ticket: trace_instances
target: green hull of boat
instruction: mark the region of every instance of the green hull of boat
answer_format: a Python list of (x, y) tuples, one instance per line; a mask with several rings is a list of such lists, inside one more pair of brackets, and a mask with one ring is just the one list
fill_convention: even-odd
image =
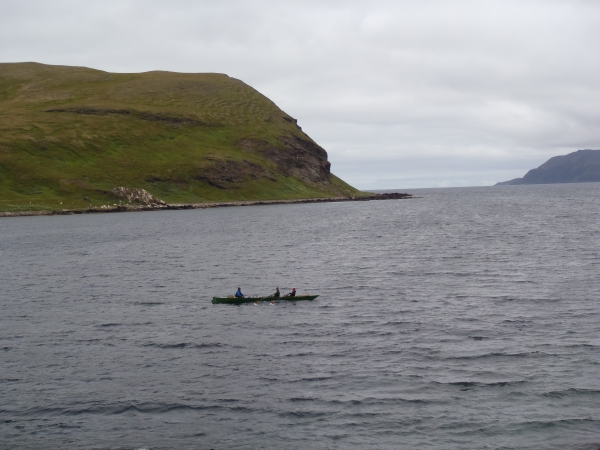
[(212, 302), (214, 304), (233, 304), (252, 303), (260, 301), (278, 301), (282, 300), (287, 301), (314, 300), (319, 296), (317, 295), (305, 295), (301, 296), (282, 296), (278, 298), (272, 297), (261, 297), (243, 298), (227, 297), (225, 298), (213, 297)]

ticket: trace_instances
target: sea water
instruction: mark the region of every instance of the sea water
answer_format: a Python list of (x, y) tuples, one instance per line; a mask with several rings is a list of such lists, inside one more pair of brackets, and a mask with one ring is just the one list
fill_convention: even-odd
[[(406, 200), (287, 205), (74, 216), (3, 218), (0, 228), (0, 448), (173, 449), (599, 449), (600, 440), (600, 183), (540, 186), (513, 186), (410, 191), (421, 198)], [(261, 295), (298, 288), (298, 292), (320, 294), (316, 301), (232, 305), (211, 305), (211, 297), (233, 295), (238, 285), (246, 295)]]

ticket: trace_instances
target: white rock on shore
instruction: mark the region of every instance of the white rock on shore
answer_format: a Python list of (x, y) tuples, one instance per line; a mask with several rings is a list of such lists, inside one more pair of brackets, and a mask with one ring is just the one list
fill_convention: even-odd
[(130, 202), (138, 203), (146, 205), (166, 205), (165, 202), (157, 198), (145, 190), (144, 189), (136, 188), (117, 187), (112, 189), (112, 193), (115, 197), (120, 199), (124, 199)]

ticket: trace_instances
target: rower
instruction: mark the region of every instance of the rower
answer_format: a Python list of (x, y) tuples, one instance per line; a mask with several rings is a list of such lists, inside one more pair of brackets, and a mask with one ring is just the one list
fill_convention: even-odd
[(238, 286), (237, 291), (235, 294), (236, 299), (237, 298), (241, 298), (245, 297), (243, 293), (241, 292), (241, 288), (239, 287)]
[(288, 296), (292, 296), (292, 297), (296, 296), (296, 288), (294, 288), (291, 290), (293, 291), (285, 295)]
[(278, 287), (277, 286), (276, 291), (273, 295), (273, 297), (278, 298), (280, 297), (280, 291)]

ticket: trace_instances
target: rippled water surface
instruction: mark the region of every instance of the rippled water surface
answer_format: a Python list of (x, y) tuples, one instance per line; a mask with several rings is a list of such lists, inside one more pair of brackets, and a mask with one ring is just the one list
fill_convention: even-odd
[[(0, 448), (299, 449), (595, 449), (600, 448), (600, 182), (596, 184), (449, 189), (412, 191), (423, 198), (411, 200), (247, 207), (183, 211), (0, 219)], [(316, 301), (236, 306), (210, 304), (211, 296), (233, 294), (238, 284), (246, 294), (270, 293), (277, 287), (321, 294)]]

